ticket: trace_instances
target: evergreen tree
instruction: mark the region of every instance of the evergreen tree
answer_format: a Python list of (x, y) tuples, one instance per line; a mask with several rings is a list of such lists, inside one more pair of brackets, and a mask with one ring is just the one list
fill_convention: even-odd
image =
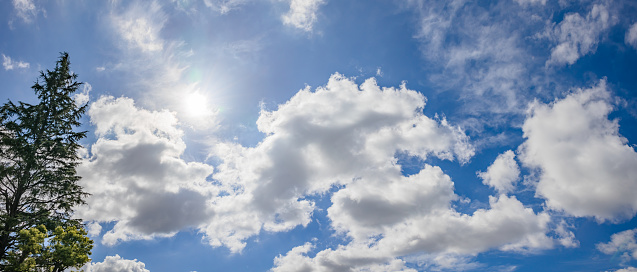
[(38, 229), (41, 224), (45, 230), (67, 229), (70, 225), (81, 229), (81, 222), (71, 217), (73, 207), (84, 203), (83, 198), (88, 195), (79, 184), (75, 168), (81, 162), (77, 152), (80, 146), (77, 142), (85, 136), (86, 131), (79, 132), (75, 130), (80, 124), (79, 120), (86, 109), (87, 105), (76, 105), (73, 95), (81, 85), (76, 79), (78, 75), (71, 73), (68, 53), (62, 53), (53, 71), (41, 72), (39, 78), (32, 87), (39, 100), (38, 104), (33, 105), (21, 102), (17, 104), (9, 101), (0, 108), (0, 268), (9, 269), (9, 256), (19, 254), (23, 251), (20, 247), (22, 237), (28, 234), (23, 231), (33, 231)]

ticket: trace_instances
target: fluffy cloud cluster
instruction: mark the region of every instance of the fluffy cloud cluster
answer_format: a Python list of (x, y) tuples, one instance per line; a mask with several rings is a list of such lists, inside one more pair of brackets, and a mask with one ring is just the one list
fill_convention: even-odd
[[(347, 208), (347, 216), (356, 215), (350, 200), (365, 179), (398, 192), (411, 193), (410, 199), (417, 200), (415, 205), (399, 199), (378, 202), (377, 207), (392, 211), (407, 205), (410, 211), (418, 211), (422, 205), (433, 205), (431, 209), (448, 206), (448, 202), (454, 199), (452, 184), (438, 168), (426, 167), (421, 174), (406, 178), (406, 184), (401, 183), (400, 165), (396, 164), (395, 156), (398, 152), (425, 159), (429, 156), (467, 162), (474, 152), (463, 132), (442, 119), (431, 119), (421, 114), (426, 100), (420, 93), (404, 88), (380, 88), (372, 78), (359, 86), (350, 79), (335, 73), (326, 86), (313, 91), (304, 89), (275, 111), (263, 111), (257, 123), (260, 131), (268, 135), (255, 147), (247, 148), (233, 143), (219, 142), (211, 153), (222, 162), (212, 177), (215, 183), (206, 179), (214, 171), (210, 165), (181, 160), (185, 147), (175, 114), (165, 111), (150, 111), (138, 109), (130, 98), (102, 97), (91, 105), (88, 113), (98, 139), (90, 148), (90, 154), (78, 169), (84, 187), (92, 195), (87, 199), (88, 205), (78, 209), (77, 215), (85, 220), (99, 222), (116, 222), (115, 227), (104, 234), (102, 243), (109, 244), (134, 239), (148, 239), (159, 236), (169, 236), (184, 228), (198, 228), (213, 246), (226, 246), (237, 253), (245, 246), (245, 240), (261, 231), (285, 231), (297, 226), (309, 224), (315, 205), (305, 196), (326, 192), (335, 185), (352, 185), (339, 193), (339, 209)], [(92, 233), (101, 233), (100, 226), (92, 224)], [(382, 222), (376, 222), (371, 228), (383, 227)], [(410, 186), (422, 188), (422, 192), (412, 191)], [(365, 198), (372, 198), (374, 194), (365, 194)]]
[(598, 41), (601, 35), (618, 21), (615, 15), (609, 12), (609, 7), (603, 3), (594, 5), (586, 16), (587, 17), (583, 17), (577, 13), (570, 13), (564, 16), (564, 19), (548, 33), (549, 37), (557, 42), (557, 45), (552, 49), (550, 58), (546, 64), (564, 65), (562, 64), (573, 64), (582, 56), (586, 55), (595, 51), (597, 46)]
[(3, 54), (2, 55), (3, 60), (2, 64), (4, 69), (7, 70), (11, 70), (15, 68), (24, 69), (29, 67), (30, 65), (29, 63), (21, 61), (17, 61), (17, 62), (11, 59), (12, 58)]
[[(513, 197), (503, 196), (490, 198), (490, 209), (478, 209), (471, 215), (459, 213), (451, 205), (457, 198), (452, 180), (438, 167), (425, 164), (418, 174), (402, 176), (400, 166), (395, 163), (394, 156), (398, 150), (425, 160), (430, 154), (443, 158), (465, 161), (473, 155), (472, 149), (466, 145), (466, 138), (443, 120), (438, 122), (419, 113), (425, 101), (418, 93), (407, 90), (380, 89), (374, 81), (368, 80), (358, 88), (352, 81), (335, 74), (326, 87), (313, 92), (302, 91), (275, 112), (262, 114), (259, 124), (262, 131), (269, 133), (262, 145), (279, 138), (288, 144), (293, 141), (296, 154), (286, 153), (294, 159), (284, 161), (293, 167), (285, 172), (290, 181), (275, 187), (292, 196), (291, 202), (300, 196), (293, 192), (325, 191), (330, 184), (337, 181), (342, 187), (331, 196), (332, 206), (327, 210), (334, 229), (352, 239), (349, 244), (321, 251), (314, 257), (307, 256), (314, 246), (310, 243), (295, 248), (275, 260), (274, 271), (298, 271), (299, 266), (314, 271), (331, 271), (388, 269), (409, 271), (398, 257), (421, 253), (452, 255), (473, 255), (490, 249), (513, 250), (530, 250), (553, 247), (553, 240), (546, 236), (550, 219), (546, 213), (537, 214)], [(293, 181), (298, 179), (313, 181), (307, 184)], [(305, 169), (302, 173), (291, 169)]]
[(313, 27), (317, 20), (317, 14), (319, 7), (325, 3), (324, 0), (289, 0), (290, 4), (290, 11), (282, 16), (283, 23), (308, 32), (312, 32)]
[(77, 208), (77, 216), (89, 221), (106, 222), (117, 222), (114, 228), (106, 233), (103, 237), (102, 243), (109, 244), (132, 239), (147, 239), (157, 236), (169, 236), (184, 228), (199, 226), (212, 216), (209, 200), (216, 192), (205, 179), (214, 171), (210, 165), (194, 162), (186, 162), (180, 158), (186, 147), (181, 138), (183, 133), (176, 126), (177, 120), (172, 113), (165, 111), (158, 112), (137, 109), (131, 99), (123, 98), (103, 97), (92, 104), (88, 113), (95, 128), (97, 140), (90, 148), (90, 155), (78, 168), (78, 174), (83, 177), (81, 184), (91, 195), (87, 200), (88, 205)]
[[(312, 244), (296, 248), (276, 260), (275, 271), (287, 271), (286, 267), (306, 266), (325, 271), (343, 268), (373, 271), (408, 269), (400, 257), (422, 253), (446, 256), (470, 256), (492, 249), (523, 251), (553, 247), (553, 241), (547, 235), (550, 218), (547, 213), (536, 213), (512, 196), (490, 197), (490, 207), (466, 214), (456, 211), (451, 204), (458, 199), (451, 179), (439, 167), (426, 164), (418, 173), (404, 177), (395, 156), (399, 153), (425, 160), (430, 156), (465, 163), (475, 154), (466, 134), (443, 119), (432, 119), (422, 114), (426, 99), (420, 94), (403, 86), (399, 88), (380, 88), (372, 78), (359, 85), (350, 79), (335, 73), (326, 85), (313, 91), (307, 87), (273, 111), (263, 111), (256, 124), (266, 136), (256, 147), (245, 147), (231, 142), (217, 142), (210, 155), (221, 161), (214, 173), (211, 165), (181, 160), (185, 147), (175, 114), (165, 111), (149, 111), (136, 108), (131, 99), (103, 97), (92, 104), (89, 113), (98, 140), (90, 148), (90, 155), (78, 169), (83, 185), (92, 195), (87, 199), (88, 205), (78, 209), (77, 216), (93, 222), (90, 226), (92, 236), (101, 233), (99, 222), (116, 222), (115, 226), (103, 235), (102, 243), (109, 245), (121, 241), (168, 236), (188, 227), (198, 229), (212, 246), (225, 246), (236, 253), (246, 246), (246, 239), (263, 231), (285, 231), (310, 223), (315, 204), (306, 197), (338, 188), (331, 197), (333, 205), (326, 210), (334, 230), (351, 238), (351, 242), (336, 249), (323, 250), (312, 258), (307, 256)], [(503, 154), (485, 174), (496, 180), (501, 163), (510, 172), (511, 152)], [(442, 265), (447, 258), (433, 258)], [(496, 183), (498, 187), (507, 188), (506, 182)], [(510, 175), (503, 175), (511, 182)]]
[(620, 232), (612, 235), (610, 242), (597, 244), (597, 249), (606, 254), (611, 255), (617, 254), (621, 254), (621, 258), (623, 262), (627, 262), (633, 259), (637, 259), (637, 244), (636, 239), (637, 229), (633, 229)]
[(579, 89), (564, 98), (547, 105), (539, 103), (533, 104), (529, 111), (529, 115), (523, 126), (525, 141), (520, 148), (520, 160), (525, 166), (538, 169), (540, 172), (535, 194), (546, 199), (547, 207), (576, 216), (593, 216), (600, 221), (609, 220), (614, 221), (633, 217), (637, 211), (637, 184), (635, 180), (637, 176), (637, 153), (619, 133), (618, 122), (609, 120), (608, 115), (613, 109), (605, 81), (603, 80), (596, 86), (589, 89)]
[[(302, 90), (275, 111), (263, 111), (257, 122), (259, 130), (268, 135), (256, 147), (247, 148), (231, 143), (219, 143), (212, 154), (222, 160), (213, 177), (222, 184), (227, 195), (216, 200), (215, 218), (205, 231), (213, 245), (226, 245), (236, 252), (246, 245), (241, 241), (263, 229), (270, 231), (281, 231), (309, 223), (315, 205), (304, 196), (325, 192), (335, 185), (350, 185), (375, 176), (380, 177), (374, 182), (388, 184), (393, 181), (380, 178), (384, 176), (395, 178), (400, 175), (400, 166), (396, 164), (395, 154), (400, 151), (424, 159), (431, 155), (444, 159), (466, 161), (473, 155), (473, 150), (463, 132), (442, 120), (431, 119), (421, 114), (426, 101), (420, 93), (404, 88), (380, 88), (372, 78), (359, 86), (350, 79), (335, 73), (326, 86), (313, 91), (308, 88)], [(401, 184), (395, 184), (396, 190), (409, 191)], [(379, 208), (390, 203), (381, 202)], [(424, 189), (431, 185), (422, 184)]]
[(149, 272), (149, 270), (145, 269), (145, 264), (136, 260), (137, 259), (131, 260), (123, 259), (118, 255), (113, 256), (107, 256), (103, 262), (93, 263), (88, 263), (82, 267), (82, 271), (91, 272)]

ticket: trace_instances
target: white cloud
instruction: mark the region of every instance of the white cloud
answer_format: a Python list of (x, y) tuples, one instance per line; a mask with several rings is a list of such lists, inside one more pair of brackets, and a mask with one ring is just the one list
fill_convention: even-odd
[(85, 82), (83, 85), (81, 92), (74, 94), (74, 98), (75, 104), (79, 107), (84, 106), (89, 100), (89, 93), (91, 92), (92, 88), (92, 87), (89, 83)]
[(563, 246), (568, 248), (572, 248), (579, 247), (579, 242), (575, 237), (574, 233), (568, 229), (573, 227), (569, 225), (568, 225), (565, 220), (561, 220), (560, 222), (554, 230), (558, 237), (558, 242)]
[(142, 262), (136, 260), (138, 259), (131, 260), (123, 259), (117, 254), (114, 256), (106, 256), (103, 262), (93, 263), (88, 263), (82, 267), (82, 271), (91, 272), (149, 272), (149, 270), (145, 269), (145, 264)]
[[(449, 208), (439, 207), (430, 208), (420, 204), (418, 210), (407, 216), (389, 219), (375, 232), (368, 232), (371, 236), (363, 238), (354, 234), (352, 242), (347, 245), (321, 251), (313, 257), (308, 257), (309, 245), (294, 249), (284, 256), (280, 256), (275, 263), (274, 271), (292, 271), (285, 268), (294, 266), (311, 268), (315, 271), (334, 271), (361, 270), (368, 266), (392, 262), (403, 256), (426, 253), (431, 254), (427, 266), (452, 268), (475, 266), (463, 259), (467, 256), (471, 256), (492, 249), (498, 249), (506, 251), (533, 250), (549, 248), (553, 246), (553, 241), (545, 235), (550, 217), (545, 213), (536, 214), (529, 208), (525, 208), (516, 198), (502, 195), (498, 198), (490, 197), (490, 209), (479, 209), (471, 215), (461, 214)], [(350, 226), (336, 222), (337, 226), (357, 233), (367, 222), (352, 220)], [(362, 203), (367, 203), (379, 197), (374, 195), (372, 198), (360, 198), (360, 202), (350, 204), (349, 213), (355, 216), (353, 212), (364, 208)], [(329, 217), (336, 221), (343, 221), (334, 215), (332, 210)], [(449, 178), (439, 177), (439, 182), (450, 183)], [(384, 204), (390, 208), (395, 208), (401, 204)], [(379, 190), (374, 183), (368, 190)], [(362, 211), (357, 215), (365, 216)]]
[[(525, 91), (529, 86), (530, 76), (529, 68), (534, 59), (524, 49), (523, 31), (526, 27), (524, 19), (526, 14), (517, 13), (518, 5), (512, 2), (502, 2), (487, 11), (474, 2), (455, 0), (436, 3), (424, 1), (409, 1), (409, 8), (419, 13), (418, 33), (414, 36), (422, 43), (421, 51), (428, 60), (428, 64), (436, 68), (428, 78), (439, 90), (460, 92), (459, 97), (465, 102), (461, 110), (472, 115), (481, 115), (485, 113), (497, 114), (519, 112), (521, 104), (525, 103)], [(489, 118), (491, 124), (497, 118)]]
[(491, 166), (489, 166), (486, 172), (477, 172), (478, 176), (483, 179), (483, 183), (494, 188), (501, 193), (505, 193), (512, 192), (515, 188), (515, 184), (519, 178), (520, 172), (519, 168), (515, 160), (515, 154), (510, 149), (504, 153), (499, 155), (498, 156)]
[(551, 55), (546, 65), (560, 65), (567, 64), (572, 65), (581, 57), (590, 53), (595, 52), (600, 36), (612, 26), (616, 24), (618, 20), (614, 14), (610, 13), (607, 5), (601, 4), (595, 4), (587, 15), (583, 17), (577, 13), (570, 13), (564, 16), (564, 19), (556, 26), (545, 33), (548, 37), (557, 42), (557, 44), (551, 51)]
[(287, 13), (282, 16), (283, 23), (308, 32), (312, 31), (313, 27), (317, 20), (317, 13), (321, 5), (325, 4), (325, 0), (288, 0), (290, 3), (290, 9)]
[(33, 0), (13, 0), (12, 3), (17, 16), (25, 22), (27, 23), (31, 22), (34, 17), (36, 17), (38, 10)]
[(615, 272), (637, 272), (637, 268), (633, 267), (628, 267), (614, 271)]
[(129, 5), (124, 13), (112, 13), (112, 21), (116, 29), (123, 39), (128, 43), (129, 47), (138, 49), (144, 52), (150, 52), (159, 51), (164, 48), (164, 41), (160, 36), (160, 32), (168, 16), (163, 13), (161, 5), (154, 1), (143, 4), (135, 3)]
[(226, 14), (232, 10), (236, 9), (247, 2), (247, 0), (204, 0), (204, 4), (209, 8), (213, 10), (222, 14)]
[(514, 1), (523, 6), (530, 5), (534, 5), (539, 4), (544, 5), (546, 4), (546, 0), (514, 0)]
[(95, 222), (92, 222), (87, 225), (88, 235), (93, 236), (91, 237), (96, 237), (100, 235), (102, 231), (102, 227), (99, 223)]
[[(332, 195), (332, 205), (327, 211), (333, 228), (339, 233), (347, 235), (352, 240), (349, 244), (318, 252), (314, 257), (309, 257), (314, 245), (309, 243), (293, 249), (289, 252), (276, 258), (273, 271), (368, 271), (374, 268), (402, 270), (405, 262), (401, 257), (424, 253), (430, 254), (426, 261), (429, 267), (456, 269), (473, 267), (477, 264), (466, 261), (467, 257), (492, 249), (507, 251), (531, 251), (553, 247), (554, 243), (548, 236), (550, 216), (546, 213), (536, 213), (513, 197), (502, 195), (490, 198), (490, 209), (478, 209), (471, 215), (459, 213), (452, 206), (452, 201), (460, 199), (455, 195), (453, 181), (437, 166), (425, 165), (419, 173), (404, 177), (398, 168), (381, 164), (380, 160), (373, 164), (363, 161), (367, 165), (378, 165), (359, 172), (355, 177)], [(393, 152), (386, 151), (374, 157), (389, 158)], [(427, 138), (413, 137), (414, 141), (421, 141)], [(377, 99), (385, 104), (389, 99)], [(393, 138), (385, 135), (379, 139)], [(360, 161), (347, 159), (343, 162)], [(319, 158), (319, 162), (330, 161)], [(431, 127), (426, 131), (436, 131)], [(428, 132), (431, 136), (439, 134)], [(299, 124), (306, 123), (298, 119)]]
[[(228, 195), (215, 200), (215, 217), (206, 232), (212, 246), (225, 245), (238, 252), (245, 246), (243, 240), (261, 230), (276, 231), (288, 230), (298, 225), (308, 225), (315, 204), (302, 198), (307, 195), (325, 192), (335, 184), (351, 184), (361, 177), (365, 178), (380, 175), (400, 176), (400, 166), (396, 164), (395, 153), (402, 152), (425, 159), (430, 155), (449, 160), (457, 159), (465, 163), (474, 152), (463, 132), (443, 120), (430, 119), (421, 113), (426, 101), (422, 95), (403, 86), (399, 88), (380, 88), (372, 78), (359, 85), (336, 73), (330, 79), (327, 85), (312, 91), (308, 88), (302, 90), (275, 111), (262, 111), (257, 123), (259, 130), (267, 135), (256, 147), (247, 148), (231, 143), (219, 143), (212, 154), (223, 161), (212, 178), (222, 183)], [(406, 190), (397, 184), (396, 190)]]
[(3, 63), (2, 64), (5, 70), (11, 70), (15, 68), (23, 69), (28, 68), (29, 68), (30, 64), (25, 62), (20, 61), (18, 62), (12, 60), (11, 57), (2, 54), (3, 59)]
[(384, 74), (382, 70), (381, 71), (381, 67), (378, 67), (376, 71), (376, 76), (383, 77)]
[(633, 230), (628, 230), (617, 233), (611, 236), (611, 241), (607, 243), (600, 243), (596, 245), (597, 249), (606, 254), (610, 255), (621, 254), (621, 258), (623, 263), (627, 263), (633, 259), (637, 259), (637, 244), (635, 235), (637, 234), (637, 229), (631, 229)]
[(105, 222), (117, 222), (114, 228), (103, 235), (102, 243), (109, 245), (133, 239), (149, 239), (156, 236), (170, 236), (180, 230), (190, 227), (196, 228), (204, 224), (212, 215), (209, 200), (217, 191), (205, 180), (213, 171), (212, 166), (195, 162), (186, 162), (180, 158), (186, 147), (182, 139), (183, 133), (177, 127), (177, 120), (173, 113), (142, 110), (135, 107), (132, 99), (124, 98), (102, 97), (91, 105), (88, 114), (95, 129), (97, 140), (90, 148), (91, 154), (78, 168), (78, 174), (82, 176), (81, 185), (92, 195), (86, 199), (88, 205), (77, 208), (76, 215), (88, 221)]
[(625, 43), (631, 46), (636, 49), (637, 49), (637, 23), (636, 23), (632, 25), (626, 33), (625, 36)]
[(637, 153), (620, 134), (617, 120), (609, 120), (608, 115), (614, 109), (610, 103), (611, 98), (604, 79), (598, 85), (588, 89), (578, 89), (561, 100), (557, 100), (550, 104), (533, 103), (529, 110), (528, 116), (522, 127), (526, 140), (520, 147), (518, 157), (524, 166), (539, 169), (540, 173), (535, 194), (545, 199), (549, 208), (563, 211), (575, 216), (593, 216), (600, 221), (609, 220), (614, 221), (633, 217), (637, 209), (637, 182)]

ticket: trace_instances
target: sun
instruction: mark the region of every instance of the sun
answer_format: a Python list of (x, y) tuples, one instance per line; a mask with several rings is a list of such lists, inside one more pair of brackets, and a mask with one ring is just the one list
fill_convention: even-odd
[(185, 96), (183, 102), (184, 111), (188, 116), (193, 117), (202, 117), (208, 115), (211, 111), (209, 107), (207, 97), (197, 92)]

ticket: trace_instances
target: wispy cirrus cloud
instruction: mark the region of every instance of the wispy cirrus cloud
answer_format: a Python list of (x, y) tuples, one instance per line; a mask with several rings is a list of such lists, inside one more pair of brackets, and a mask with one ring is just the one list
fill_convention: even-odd
[[(166, 7), (157, 1), (133, 1), (125, 4), (115, 3), (111, 6), (110, 14), (106, 22), (113, 31), (115, 45), (122, 51), (118, 60), (109, 70), (124, 72), (126, 76), (134, 79), (127, 88), (135, 89), (142, 98), (146, 106), (153, 108), (166, 108), (176, 112), (179, 118), (193, 128), (198, 129), (208, 129), (215, 128), (218, 122), (216, 118), (217, 112), (215, 106), (205, 94), (207, 90), (200, 85), (200, 79), (194, 80), (186, 78), (186, 73), (190, 67), (189, 59), (196, 53), (181, 40), (166, 38), (163, 34), (164, 27), (169, 18), (165, 11)], [(186, 105), (194, 97), (199, 97), (197, 114), (192, 114), (192, 105)]]
[(209, 8), (222, 14), (226, 14), (231, 11), (235, 9), (237, 9), (248, 2), (248, 0), (204, 0), (204, 4)]
[[(46, 11), (40, 7), (37, 6), (34, 0), (12, 0), (14, 11), (16, 16), (24, 22), (30, 24), (40, 11), (41, 12), (46, 15)], [(9, 22), (9, 26), (12, 27), (13, 25), (13, 18)]]
[(414, 37), (421, 43), (421, 51), (431, 71), (429, 80), (437, 91), (458, 96), (463, 103), (462, 111), (467, 115), (472, 116), (491, 114), (490, 123), (510, 113), (519, 113), (521, 106), (527, 102), (529, 94), (527, 91), (532, 80), (530, 70), (534, 65), (533, 57), (527, 52), (525, 40), (529, 26), (534, 27), (538, 22), (530, 21), (531, 14), (512, 1), (499, 1), (487, 9), (474, 2), (460, 1), (450, 1), (434, 3), (414, 0), (402, 5), (417, 14), (418, 20)]

